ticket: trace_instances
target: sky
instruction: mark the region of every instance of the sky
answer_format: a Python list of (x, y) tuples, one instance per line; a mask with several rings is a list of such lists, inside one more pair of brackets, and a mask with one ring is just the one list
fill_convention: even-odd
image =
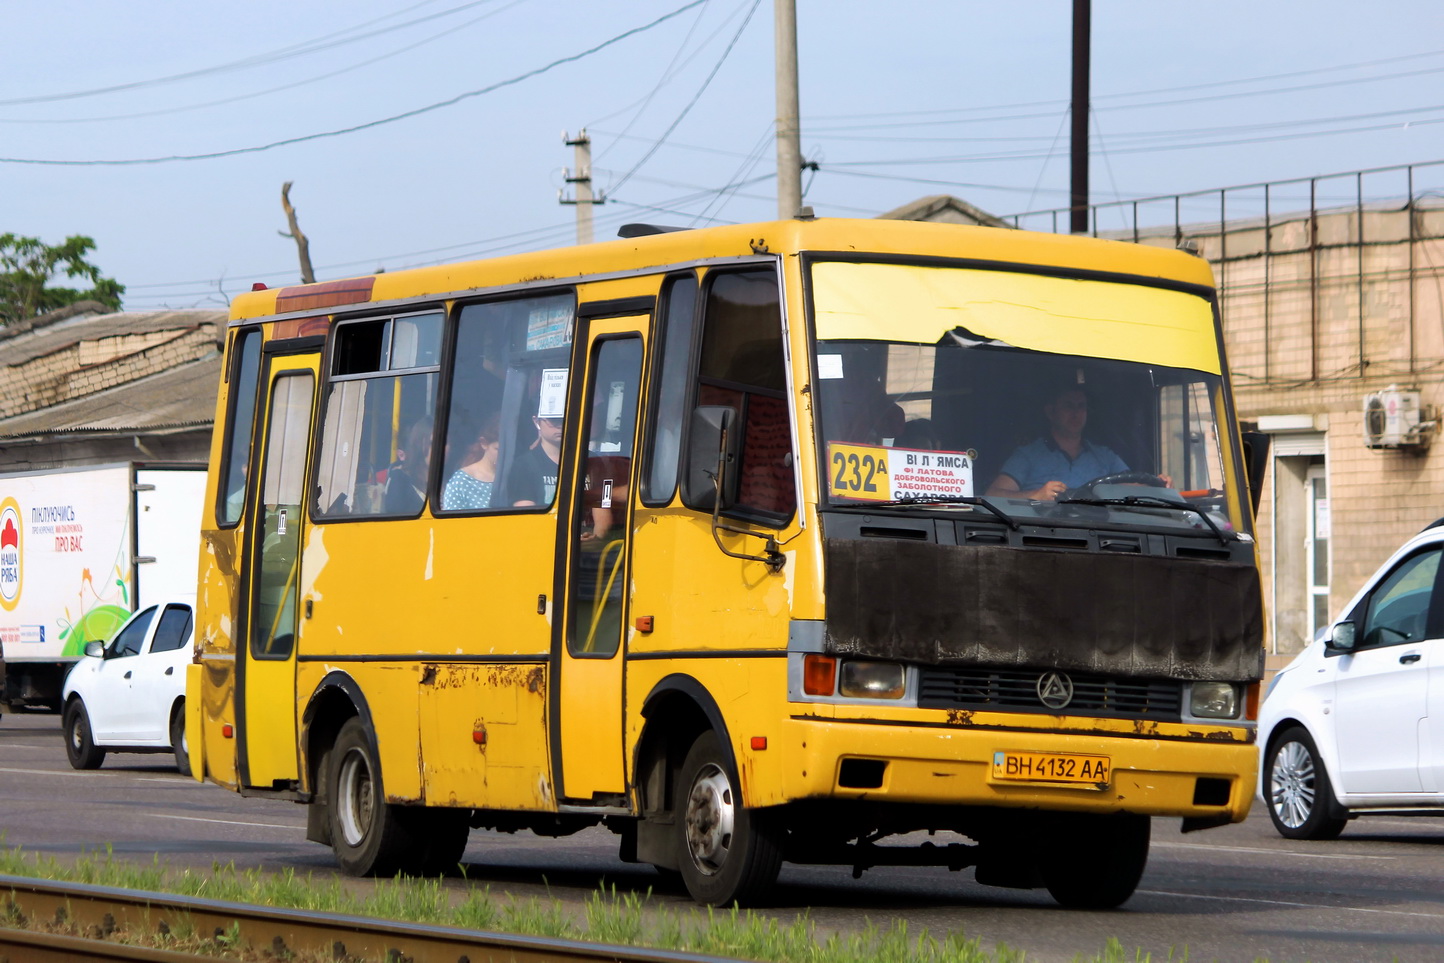
[[(126, 286), (126, 309), (220, 307), (254, 283), (297, 284), (300, 270), (279, 195), (286, 181), (319, 280), (575, 244), (575, 209), (557, 201), (575, 157), (562, 138), (585, 128), (591, 139), (596, 239), (608, 239), (628, 221), (696, 227), (776, 218), (773, 0), (248, 0), (244, 4), (167, 0), (50, 0), (7, 4), (0, 51), (0, 230), (55, 243), (78, 233), (96, 239), (91, 261)], [(1098, 212), (1100, 229), (1126, 227), (1135, 199), (1213, 191), (1181, 202), (1182, 220), (1218, 220), (1218, 188), (1444, 161), (1444, 6), (1433, 0), (1190, 3), (1101, 0), (1092, 6), (1091, 200), (1129, 202)], [(1071, 0), (1002, 3), (967, 0), (796, 0), (802, 145), (804, 202), (824, 217), (871, 217), (931, 194), (952, 194), (1001, 217), (1068, 206), (1072, 25)], [(1315, 189), (1321, 206), (1380, 201), (1406, 196), (1404, 173), (1324, 180)], [(1270, 188), (1271, 210), (1307, 208), (1308, 182)], [(1415, 192), (1444, 192), (1444, 163), (1415, 169)], [(1248, 213), (1262, 191), (1231, 193), (1228, 216)], [(1173, 217), (1172, 201), (1142, 205), (1142, 218)]]

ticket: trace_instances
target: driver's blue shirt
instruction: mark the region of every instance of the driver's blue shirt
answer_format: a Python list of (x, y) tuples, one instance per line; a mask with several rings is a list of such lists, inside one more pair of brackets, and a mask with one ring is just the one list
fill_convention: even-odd
[(1084, 439), (1077, 459), (1070, 458), (1051, 437), (1042, 437), (1017, 449), (1002, 466), (1001, 473), (1011, 476), (1023, 491), (1032, 491), (1049, 481), (1060, 480), (1072, 488), (1099, 477), (1130, 470), (1119, 456), (1106, 446), (1092, 444)]

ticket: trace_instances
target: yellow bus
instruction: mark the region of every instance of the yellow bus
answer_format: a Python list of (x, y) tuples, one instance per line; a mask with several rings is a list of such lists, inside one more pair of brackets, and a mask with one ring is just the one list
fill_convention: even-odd
[[(431, 874), (456, 866), (473, 827), (561, 836), (600, 824), (618, 835), (622, 860), (653, 864), (708, 905), (760, 899), (783, 863), (973, 867), (981, 884), (1046, 889), (1064, 906), (1113, 907), (1131, 896), (1145, 867), (1152, 816), (1179, 817), (1184, 832), (1243, 820), (1253, 794), (1262, 616), (1252, 522), (1211, 274), (1205, 261), (1183, 252), (1091, 239), (939, 224), (805, 219), (683, 231), (635, 224), (607, 243), (243, 294), (232, 304), (202, 535), (196, 658), (187, 677), (187, 733), (194, 775), (240, 792), (306, 803), (309, 831), (349, 874)], [(945, 844), (880, 841), (923, 829), (960, 834)]]

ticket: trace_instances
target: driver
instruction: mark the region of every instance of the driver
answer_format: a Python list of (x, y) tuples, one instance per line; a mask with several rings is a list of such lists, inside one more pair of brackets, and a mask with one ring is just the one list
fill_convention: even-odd
[[(1083, 436), (1088, 410), (1088, 398), (1080, 385), (1066, 385), (1056, 392), (1042, 407), (1049, 429), (1045, 435), (1017, 449), (1002, 466), (1000, 473), (987, 490), (986, 495), (1052, 501), (1063, 492), (1100, 477), (1129, 471), (1129, 466), (1114, 452), (1105, 446), (1087, 441)], [(1160, 475), (1166, 485), (1171, 486), (1171, 480)]]

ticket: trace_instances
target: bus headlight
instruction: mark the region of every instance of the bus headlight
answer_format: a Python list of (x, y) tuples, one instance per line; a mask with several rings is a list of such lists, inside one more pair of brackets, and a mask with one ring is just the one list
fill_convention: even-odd
[(1194, 682), (1191, 687), (1190, 704), (1190, 713), (1195, 717), (1228, 719), (1237, 718), (1239, 714), (1239, 702), (1238, 689), (1234, 684), (1227, 682)]
[(853, 698), (898, 699), (903, 696), (905, 689), (905, 673), (902, 665), (895, 663), (856, 661), (844, 661), (841, 667), (839, 691), (840, 695)]

